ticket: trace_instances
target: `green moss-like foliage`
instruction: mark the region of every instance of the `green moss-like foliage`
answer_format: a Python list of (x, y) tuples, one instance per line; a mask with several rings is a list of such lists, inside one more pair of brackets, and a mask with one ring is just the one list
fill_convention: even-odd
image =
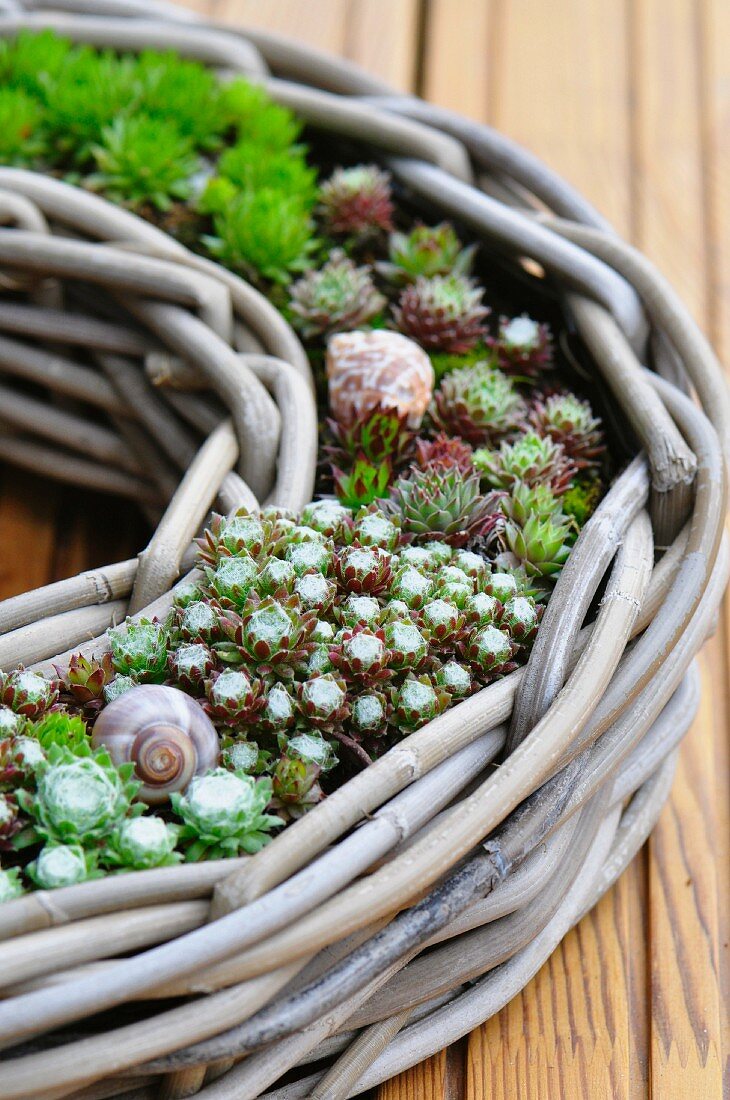
[[(307, 149), (298, 142), (303, 123), (287, 109), (272, 102), (265, 90), (240, 78), (223, 85), (205, 65), (183, 59), (173, 52), (146, 51), (135, 57), (73, 44), (48, 30), (41, 33), (26, 32), (0, 44), (0, 162), (54, 171), (132, 209), (167, 211), (176, 201), (188, 204), (190, 217), (201, 219), (197, 240), (225, 264), (254, 280), (283, 284), (307, 267), (317, 242), (312, 213), (317, 197), (316, 173), (306, 162)], [(213, 232), (206, 235), (204, 216), (213, 218)]]

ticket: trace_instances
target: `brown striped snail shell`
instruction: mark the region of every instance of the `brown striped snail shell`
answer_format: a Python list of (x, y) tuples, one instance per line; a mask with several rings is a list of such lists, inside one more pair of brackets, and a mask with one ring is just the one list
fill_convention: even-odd
[(142, 685), (130, 689), (111, 703), (99, 714), (92, 731), (93, 748), (105, 746), (115, 764), (134, 763), (135, 777), (143, 784), (136, 797), (147, 803), (154, 804), (166, 801), (171, 793), (184, 791), (194, 776), (205, 773), (215, 767), (219, 758), (219, 741), (215, 727), (199, 705), (194, 700), (178, 689), (166, 686)]
[(434, 385), (434, 372), (428, 355), (417, 343), (401, 334), (386, 330), (358, 331), (334, 334), (327, 344), (326, 365), (329, 388), (329, 404), (335, 419), (344, 425), (378, 407), (396, 409), (400, 415), (406, 416), (410, 427), (417, 429), (429, 405)]

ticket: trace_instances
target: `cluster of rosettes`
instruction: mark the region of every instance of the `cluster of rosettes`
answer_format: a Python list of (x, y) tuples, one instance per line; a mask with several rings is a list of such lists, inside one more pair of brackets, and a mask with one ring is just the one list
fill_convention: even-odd
[(173, 615), (165, 622), (131, 622), (111, 640), (116, 678), (102, 690), (108, 699), (137, 682), (167, 682), (197, 697), (221, 734), (225, 760), (232, 766), (272, 777), (274, 806), (286, 816), (299, 814), (321, 797), (320, 778), (340, 760), (347, 769), (360, 766), (473, 691), (517, 667), (526, 657), (542, 611), (518, 571), (493, 571), (482, 557), (437, 538), (409, 542), (396, 519), (373, 506), (354, 512), (329, 499), (309, 505), (299, 518), (269, 510), (257, 515), (241, 510), (226, 519), (217, 516), (199, 544), (204, 580), (197, 586), (178, 587)]

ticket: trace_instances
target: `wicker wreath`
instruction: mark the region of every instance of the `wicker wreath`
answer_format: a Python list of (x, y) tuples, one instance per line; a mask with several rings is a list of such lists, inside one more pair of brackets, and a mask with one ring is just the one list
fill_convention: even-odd
[[(135, 1096), (234, 1098), (354, 1096), (435, 1052), (493, 1015), (528, 982), (566, 933), (619, 876), (652, 829), (672, 782), (677, 748), (698, 707), (698, 684), (692, 661), (711, 628), (729, 571), (724, 523), (728, 400), (717, 363), (705, 340), (664, 280), (562, 181), (498, 133), (388, 89), (351, 66), (262, 33), (223, 31), (169, 6), (125, 0), (56, 0), (52, 14), (38, 0), (4, 1), (0, 34), (50, 26), (75, 40), (127, 50), (158, 46), (265, 81), (274, 100), (294, 108), (312, 127), (369, 148), (413, 194), (465, 224), (488, 248), (542, 271), (546, 292), (560, 295), (640, 449), (586, 525), (556, 586), (527, 666), (490, 685), (408, 737), (252, 857), (144, 871), (23, 897), (0, 908), (0, 938), (16, 937), (2, 964), (0, 1097)], [(3, 279), (27, 300), (0, 304), (0, 458), (51, 477), (136, 499), (158, 526), (140, 556), (0, 603), (0, 669), (23, 663), (45, 671), (74, 652), (103, 651), (106, 630), (126, 614), (158, 614), (169, 607), (177, 578), (191, 566), (191, 539), (214, 503), (221, 511), (265, 501), (297, 510), (312, 496), (317, 448), (316, 410), (306, 355), (290, 328), (257, 291), (135, 216), (59, 181), (14, 168), (0, 171), (0, 251)], [(117, 432), (13, 388), (14, 379), (39, 381), (54, 395), (77, 395), (111, 417)], [(204, 395), (151, 387), (148, 373), (193, 372), (230, 412), (225, 420)], [(99, 371), (74, 361), (74, 348), (93, 352)]]

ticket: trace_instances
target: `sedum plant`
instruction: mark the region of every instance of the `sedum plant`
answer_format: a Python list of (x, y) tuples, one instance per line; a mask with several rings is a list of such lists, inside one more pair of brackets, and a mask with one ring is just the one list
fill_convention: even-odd
[(97, 169), (85, 178), (88, 186), (105, 192), (109, 198), (122, 204), (137, 207), (147, 202), (161, 211), (168, 209), (173, 199), (186, 199), (190, 194), (190, 180), (198, 168), (199, 161), (194, 153), (191, 139), (181, 133), (173, 122), (142, 113), (118, 118), (103, 130), (99, 143), (90, 148)]

